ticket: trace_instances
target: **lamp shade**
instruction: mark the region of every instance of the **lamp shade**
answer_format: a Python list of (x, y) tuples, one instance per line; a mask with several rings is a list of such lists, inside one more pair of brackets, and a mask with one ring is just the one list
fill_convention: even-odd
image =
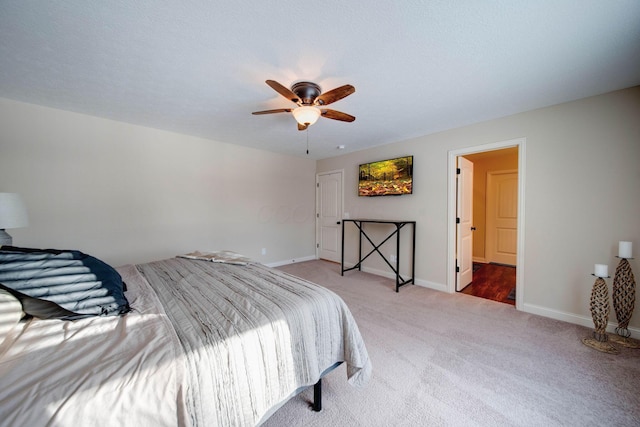
[(297, 122), (302, 125), (313, 125), (318, 119), (321, 114), (320, 110), (318, 108), (310, 106), (304, 106), (293, 109), (292, 113)]
[(28, 219), (26, 207), (20, 195), (15, 193), (0, 193), (0, 229), (7, 229), (25, 227), (28, 225)]

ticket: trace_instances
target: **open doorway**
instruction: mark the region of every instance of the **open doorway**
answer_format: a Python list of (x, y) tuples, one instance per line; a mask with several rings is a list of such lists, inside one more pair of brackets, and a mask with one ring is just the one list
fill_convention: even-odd
[[(448, 291), (453, 292), (457, 291), (515, 305), (517, 309), (522, 303), (523, 286), (521, 273), (524, 259), (522, 251), (524, 244), (523, 236), (524, 176), (524, 139), (515, 140), (449, 152), (450, 171), (449, 180), (449, 209), (451, 214), (449, 220), (449, 258)], [(464, 169), (468, 171), (472, 178), (464, 177)], [(465, 219), (465, 215), (471, 215), (471, 220)]]
[[(518, 147), (510, 147), (502, 149), (480, 152), (458, 157), (458, 169), (470, 171), (470, 177), (465, 179), (471, 183), (463, 185), (458, 184), (458, 203), (466, 197), (471, 198), (472, 217), (465, 226), (464, 215), (457, 214), (463, 220), (459, 225), (457, 233), (472, 234), (470, 277), (460, 276), (456, 289), (463, 293), (508, 304), (515, 305), (517, 256)], [(459, 247), (457, 257), (460, 261), (461, 253), (470, 251)], [(468, 196), (460, 195), (463, 188), (470, 192)], [(458, 174), (458, 182), (462, 179), (463, 172)]]

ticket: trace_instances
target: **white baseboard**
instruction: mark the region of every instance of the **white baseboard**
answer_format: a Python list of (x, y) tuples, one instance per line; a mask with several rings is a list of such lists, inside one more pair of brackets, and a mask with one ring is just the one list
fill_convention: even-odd
[[(524, 312), (538, 315), (549, 318), (583, 326), (594, 329), (593, 319), (590, 317), (581, 316), (576, 314), (563, 312), (535, 305), (525, 303), (522, 310)], [(616, 324), (609, 322), (607, 326), (607, 331), (611, 333), (615, 333)], [(635, 335), (640, 335), (640, 329), (631, 327), (627, 329)]]
[(447, 293), (448, 291), (446, 284), (442, 284), (434, 282), (424, 280), (420, 279), (415, 279), (416, 285), (443, 292)]
[[(390, 271), (386, 271), (368, 267), (367, 267), (362, 266), (362, 271), (368, 273), (388, 278), (395, 280), (396, 276), (395, 273), (394, 273)], [(351, 266), (347, 267), (345, 264), (345, 268), (350, 268)]]
[(271, 267), (276, 267), (284, 265), (308, 261), (315, 260), (318, 258), (314, 255), (310, 255), (312, 256), (308, 256), (292, 259), (270, 263), (265, 264), (266, 266)]
[[(415, 285), (416, 285), (440, 291), (446, 292), (447, 290), (446, 285), (428, 281), (419, 279), (415, 279)], [(362, 267), (362, 271), (372, 274), (384, 277), (391, 279), (395, 281), (396, 277), (395, 273), (391, 271), (387, 271), (366, 267)], [(401, 276), (406, 280), (410, 275), (401, 272)]]

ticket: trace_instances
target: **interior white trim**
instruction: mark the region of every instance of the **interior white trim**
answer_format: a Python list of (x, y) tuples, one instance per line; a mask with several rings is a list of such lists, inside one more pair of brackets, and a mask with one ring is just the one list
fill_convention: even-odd
[(309, 255), (311, 256), (306, 256), (293, 259), (278, 261), (270, 263), (264, 264), (267, 266), (272, 268), (295, 263), (303, 262), (308, 261), (315, 260), (319, 259), (314, 255)]
[[(522, 311), (533, 314), (582, 326), (589, 328), (593, 330), (594, 326), (592, 317), (587, 317), (562, 311), (555, 310), (532, 304), (524, 304)], [(610, 333), (614, 333), (618, 323), (610, 320), (607, 324), (606, 330)], [(640, 335), (640, 328), (628, 327), (629, 331), (636, 335)]]
[[(414, 285), (423, 287), (443, 292), (447, 292), (447, 288), (446, 284), (439, 283), (416, 278)], [(395, 281), (396, 280), (396, 276), (394, 272), (387, 270), (383, 270), (364, 266), (360, 269), (364, 272), (384, 277), (391, 279)], [(345, 263), (345, 268), (350, 268), (355, 266), (355, 264)], [(400, 289), (401, 293), (404, 287)], [(344, 274), (349, 274), (348, 272)]]
[(448, 151), (448, 216), (447, 220), (448, 228), (447, 282), (447, 292), (455, 293), (456, 267), (456, 220), (456, 160), (458, 156), (513, 147), (518, 147), (518, 229), (516, 285), (516, 309), (523, 310), (525, 288), (524, 279), (525, 257), (524, 249), (525, 245), (525, 193), (526, 137), (516, 139), (453, 150)]
[(315, 242), (315, 251), (316, 259), (320, 259), (319, 254), (320, 250), (319, 246), (320, 236), (320, 228), (319, 213), (318, 211), (320, 203), (319, 199), (320, 195), (319, 192), (319, 188), (320, 176), (329, 175), (335, 173), (341, 173), (341, 180), (340, 178), (341, 185), (341, 206), (340, 219), (344, 218), (344, 178), (345, 176), (344, 169), (339, 169), (335, 170), (327, 171), (316, 173), (316, 202), (315, 215), (316, 213), (315, 222), (316, 237)]

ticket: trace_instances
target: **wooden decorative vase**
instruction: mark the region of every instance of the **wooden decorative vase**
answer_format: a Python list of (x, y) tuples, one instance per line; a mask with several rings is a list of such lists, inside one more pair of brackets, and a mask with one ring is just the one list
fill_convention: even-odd
[(620, 350), (608, 342), (608, 337), (606, 330), (610, 309), (608, 295), (608, 288), (604, 279), (598, 276), (592, 288), (590, 303), (590, 307), (595, 328), (592, 337), (582, 339), (583, 344), (603, 352), (614, 354), (618, 354)]
[(602, 278), (598, 277), (595, 282), (593, 287), (590, 302), (590, 307), (595, 328), (593, 334), (593, 338), (600, 342), (606, 342), (608, 339), (606, 332), (606, 327), (608, 323), (608, 319), (610, 308), (608, 298), (608, 289), (605, 280)]
[(629, 261), (623, 257), (617, 266), (613, 283), (612, 297), (614, 310), (616, 314), (618, 325), (615, 330), (617, 336), (612, 337), (612, 341), (631, 348), (640, 348), (640, 342), (630, 338), (630, 333), (628, 327), (635, 305), (635, 279)]

